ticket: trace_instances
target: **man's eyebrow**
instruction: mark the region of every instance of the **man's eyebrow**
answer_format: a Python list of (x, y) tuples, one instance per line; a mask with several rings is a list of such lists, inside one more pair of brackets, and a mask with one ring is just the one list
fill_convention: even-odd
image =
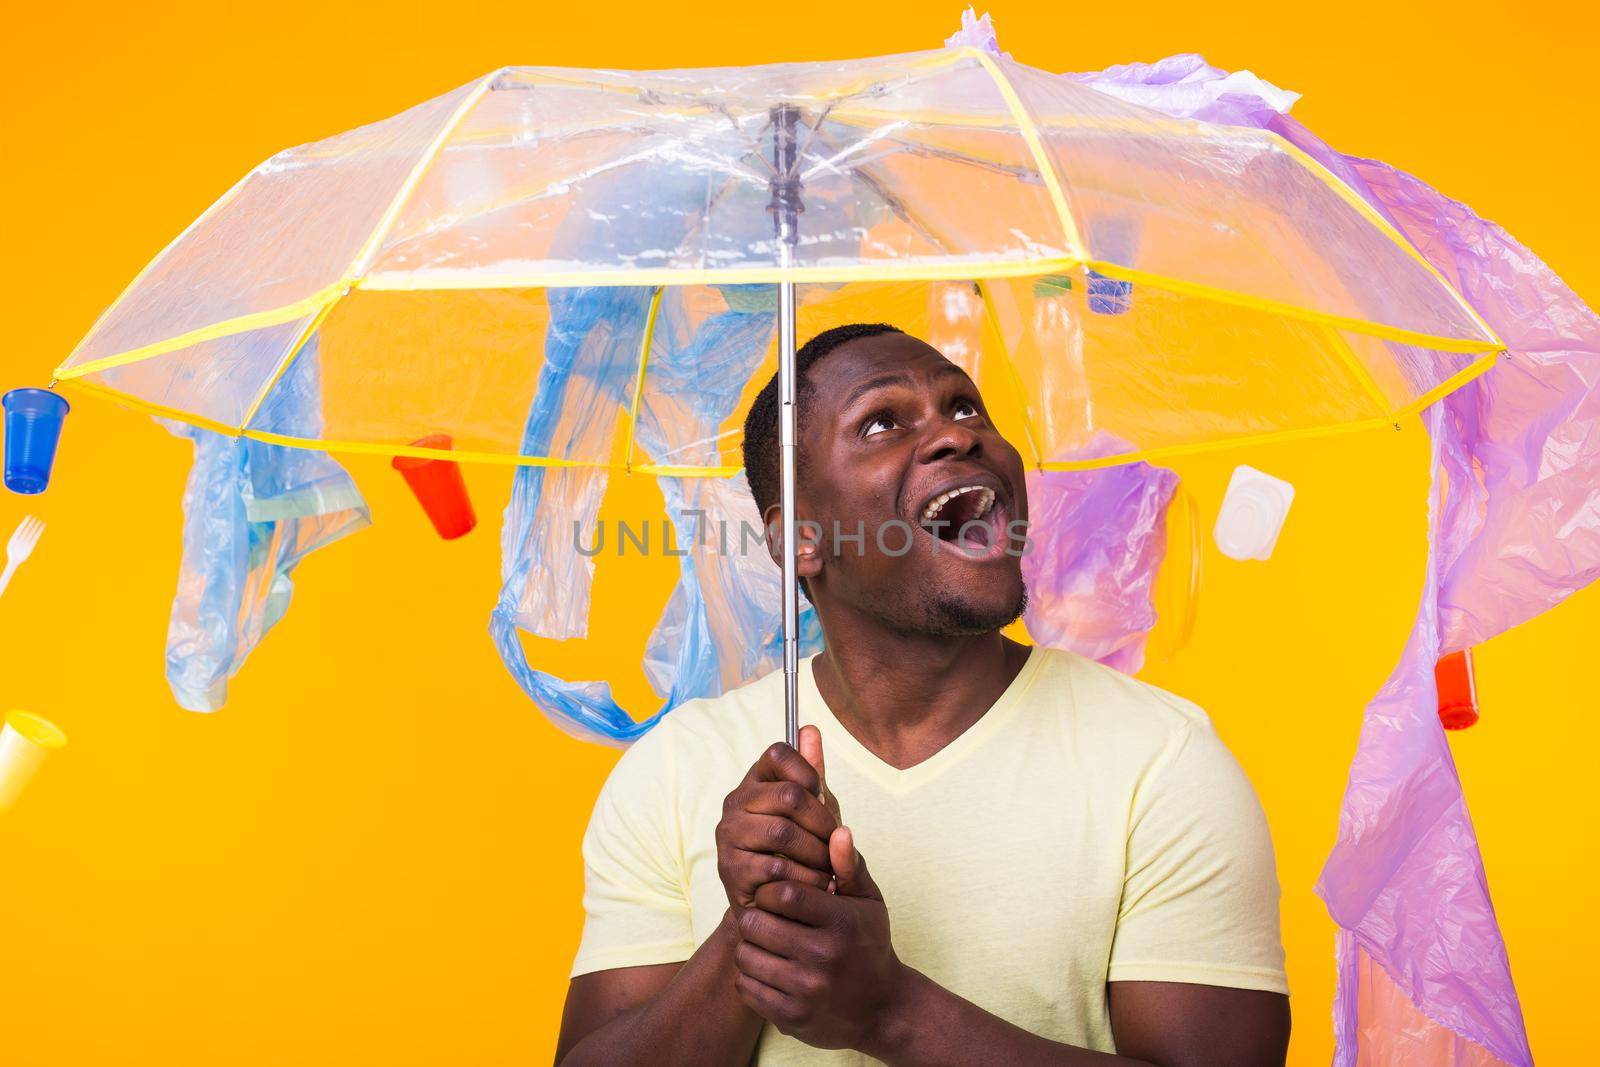
[[(914, 378), (906, 372), (891, 372), (872, 377), (857, 383), (845, 397), (839, 410), (848, 410), (863, 396), (878, 389), (894, 385), (910, 387), (914, 385)], [(954, 363), (947, 363), (934, 373), (940, 377), (952, 374), (965, 376), (965, 372)]]

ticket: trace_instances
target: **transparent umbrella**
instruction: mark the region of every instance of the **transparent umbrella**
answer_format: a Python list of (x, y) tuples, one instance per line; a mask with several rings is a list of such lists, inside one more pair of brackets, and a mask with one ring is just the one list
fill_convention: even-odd
[[(783, 643), (792, 739), (799, 630), (794, 565), (794, 354), (796, 338), (849, 320), (887, 320), (943, 342), (945, 353), (1009, 392), (1024, 416), (1025, 455), (1039, 470), (1079, 470), (1265, 439), (1329, 433), (1396, 422), (1491, 368), (1502, 345), (1481, 318), (1384, 218), (1310, 157), (1270, 131), (1174, 119), (978, 49), (967, 47), (847, 62), (651, 72), (508, 67), (387, 120), (275, 155), (248, 174), (147, 266), (55, 373), (61, 383), (218, 432), (311, 449), (427, 457), (442, 453), (416, 441), (447, 433), (455, 459), (543, 467), (543, 488), (580, 510), (609, 471), (681, 480), (735, 476), (743, 416), (767, 367), (780, 372), (784, 502)], [(316, 419), (271, 401), (300, 358), (319, 362)]]

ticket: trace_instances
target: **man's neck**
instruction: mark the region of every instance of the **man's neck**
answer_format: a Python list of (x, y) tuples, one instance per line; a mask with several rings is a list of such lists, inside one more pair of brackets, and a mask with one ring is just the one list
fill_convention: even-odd
[(824, 621), (825, 651), (815, 659), (814, 674), (818, 689), (836, 719), (868, 750), (893, 767), (904, 769), (927, 760), (967, 730), (991, 708), (1021, 670), (1030, 650), (997, 632), (953, 638), (902, 634), (887, 630), (875, 621), (836, 618)]

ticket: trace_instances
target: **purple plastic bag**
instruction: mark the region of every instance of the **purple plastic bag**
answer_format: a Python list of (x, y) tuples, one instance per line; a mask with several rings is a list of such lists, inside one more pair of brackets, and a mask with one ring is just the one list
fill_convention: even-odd
[[(1030, 599), (1025, 621), (1030, 638), (1042, 645), (1070, 650), (1131, 674), (1143, 667), (1145, 639), (1157, 620), (1151, 591), (1166, 550), (1165, 518), (1179, 478), (1173, 471), (1141, 462), (1081, 471), (1030, 471), (1027, 476), (1031, 544), (1021, 563)], [(1089, 446), (1059, 460), (1082, 459), (1131, 451), (1129, 444), (1101, 433)]]
[[(1600, 320), (1541, 260), (1499, 228), (1414, 178), (1378, 162), (1339, 155), (1284, 113), (1295, 98), (1246, 74), (1227, 74), (1195, 56), (1177, 56), (1152, 65), (1128, 65), (1074, 78), (1120, 97), (1180, 117), (1272, 129), (1313, 156), (1387, 217), (1464, 296), (1509, 348), (1500, 365), (1424, 413), (1434, 443), (1431, 545), (1423, 602), (1400, 664), (1368, 709), (1341, 814), (1339, 838), (1317, 888), (1341, 928), (1336, 1064), (1354, 1064), (1361, 1053), (1391, 1061), (1442, 1063), (1532, 1063), (1524, 1023), (1464, 798), (1438, 715), (1433, 666), (1440, 654), (1477, 644), (1550, 608), (1600, 575)], [(1386, 995), (1395, 988), (1410, 1002)]]

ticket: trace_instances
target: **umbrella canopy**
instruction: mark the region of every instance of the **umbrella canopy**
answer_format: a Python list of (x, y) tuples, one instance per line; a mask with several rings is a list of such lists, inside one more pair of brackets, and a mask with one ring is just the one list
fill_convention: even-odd
[[(1024, 455), (1043, 470), (1103, 465), (1250, 440), (1384, 424), (1421, 408), (1491, 366), (1501, 343), (1471, 308), (1382, 216), (1319, 164), (1273, 132), (1171, 118), (981, 50), (968, 47), (850, 62), (663, 72), (506, 68), (393, 118), (273, 156), (222, 197), (132, 283), (55, 374), (58, 380), (218, 432), (304, 448), (427, 455), (411, 442), (442, 431), (455, 440), (455, 458), (541, 466), (614, 468), (677, 476), (733, 474), (750, 381), (776, 362), (776, 337), (709, 353), (692, 339), (730, 315), (773, 316), (779, 283), (794, 283), (800, 337), (846, 320), (887, 320), (928, 337), (955, 321), (973, 327), (946, 353), (1010, 391), (1026, 417)], [(314, 351), (321, 368), (317, 434), (273, 423), (273, 397), (299, 354)], [(567, 314), (595, 320), (595, 287), (606, 289), (605, 340), (551, 345)], [(794, 242), (778, 240), (773, 223), (792, 212)]]

